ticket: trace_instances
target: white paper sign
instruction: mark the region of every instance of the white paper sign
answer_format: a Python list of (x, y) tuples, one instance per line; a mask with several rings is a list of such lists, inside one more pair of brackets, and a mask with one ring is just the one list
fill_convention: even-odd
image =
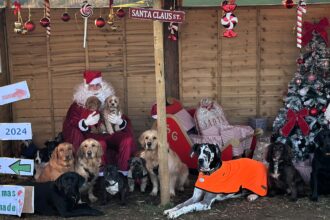
[(29, 159), (12, 158), (0, 157), (0, 173), (5, 174), (13, 174), (25, 176), (33, 176), (34, 166), (34, 161)]
[(21, 82), (17, 83), (1, 87), (0, 88), (0, 105), (2, 105), (14, 102), (21, 100), (30, 98), (30, 95), (26, 80)]
[(31, 123), (0, 123), (0, 140), (28, 140), (32, 139), (32, 132)]
[(4, 185), (0, 185), (0, 214), (11, 215), (16, 215), (21, 216), (22, 210), (23, 210), (24, 202), (25, 188), (22, 186)]

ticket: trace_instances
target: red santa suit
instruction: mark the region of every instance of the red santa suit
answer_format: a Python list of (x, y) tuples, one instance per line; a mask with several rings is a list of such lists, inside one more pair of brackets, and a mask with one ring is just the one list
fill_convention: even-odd
[[(109, 134), (94, 134), (90, 133), (90, 128), (83, 123), (85, 119), (84, 114), (86, 110), (85, 106), (86, 100), (89, 96), (94, 95), (98, 97), (102, 104), (109, 95), (114, 95), (114, 91), (111, 85), (101, 80), (100, 83), (102, 87), (97, 93), (88, 90), (86, 84), (86, 77), (85, 79), (85, 83), (78, 85), (74, 94), (74, 101), (71, 105), (67, 113), (63, 126), (63, 136), (65, 141), (73, 144), (75, 151), (79, 148), (81, 142), (88, 138), (93, 138), (99, 141), (102, 147), (103, 151), (102, 164), (104, 165), (109, 163), (117, 165), (119, 170), (123, 171), (127, 171), (129, 167), (127, 162), (136, 150), (136, 145), (130, 120), (124, 114), (122, 117), (123, 121), (119, 126), (120, 130), (111, 135)], [(91, 83), (88, 80), (87, 83)]]

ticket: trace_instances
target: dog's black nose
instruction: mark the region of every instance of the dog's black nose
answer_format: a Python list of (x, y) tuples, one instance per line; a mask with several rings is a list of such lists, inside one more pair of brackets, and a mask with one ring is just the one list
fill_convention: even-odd
[(88, 156), (91, 156), (92, 154), (91, 150), (90, 152), (89, 150), (87, 153)]
[(151, 147), (152, 143), (151, 142), (147, 142), (147, 146), (150, 147)]
[(198, 159), (198, 163), (200, 164), (204, 163), (204, 159)]

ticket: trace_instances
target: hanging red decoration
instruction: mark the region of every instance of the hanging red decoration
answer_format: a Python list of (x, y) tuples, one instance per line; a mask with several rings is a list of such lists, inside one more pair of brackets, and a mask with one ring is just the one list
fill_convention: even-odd
[(235, 0), (230, 0), (229, 2), (226, 0), (224, 0), (222, 3), (221, 7), (224, 11), (224, 14), (222, 18), (221, 19), (221, 23), (226, 30), (223, 34), (223, 36), (229, 38), (236, 37), (237, 35), (238, 34), (234, 32), (233, 29), (236, 25), (238, 22), (238, 20), (236, 16), (232, 13), (236, 8)]
[(300, 58), (298, 58), (296, 62), (298, 63), (296, 64), (304, 64), (305, 63), (304, 59)]
[(318, 114), (318, 110), (316, 108), (312, 108), (310, 111), (310, 115), (315, 116)]
[(116, 16), (120, 18), (121, 18), (125, 17), (126, 13), (122, 8), (119, 8), (116, 12)]
[(70, 16), (67, 12), (64, 12), (61, 17), (62, 21), (67, 22), (69, 21), (71, 17)]
[(96, 27), (97, 27), (101, 28), (105, 26), (106, 22), (102, 17), (98, 17), (100, 18), (95, 19), (95, 23)]
[(43, 27), (48, 27), (50, 24), (50, 20), (46, 17), (42, 18), (40, 21), (40, 25)]
[(287, 116), (287, 123), (283, 126), (281, 130), (282, 134), (287, 138), (296, 124), (298, 125), (302, 132), (305, 136), (309, 134), (309, 127), (307, 123), (304, 118), (309, 114), (308, 110), (305, 108), (304, 108), (297, 112), (295, 112), (291, 109), (288, 109)]
[(282, 3), (287, 9), (291, 9), (294, 5), (294, 4), (293, 0), (283, 0)]
[(32, 32), (35, 28), (35, 24), (31, 21), (26, 21), (24, 24), (24, 30), (25, 28), (28, 32)]

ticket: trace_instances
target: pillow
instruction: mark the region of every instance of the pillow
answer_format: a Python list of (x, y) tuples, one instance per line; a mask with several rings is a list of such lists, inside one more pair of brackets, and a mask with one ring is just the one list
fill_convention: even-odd
[(177, 119), (179, 120), (180, 124), (184, 129), (186, 131), (188, 131), (194, 127), (195, 125), (193, 117), (189, 114), (187, 110), (183, 109), (180, 110), (180, 111), (174, 114)]

